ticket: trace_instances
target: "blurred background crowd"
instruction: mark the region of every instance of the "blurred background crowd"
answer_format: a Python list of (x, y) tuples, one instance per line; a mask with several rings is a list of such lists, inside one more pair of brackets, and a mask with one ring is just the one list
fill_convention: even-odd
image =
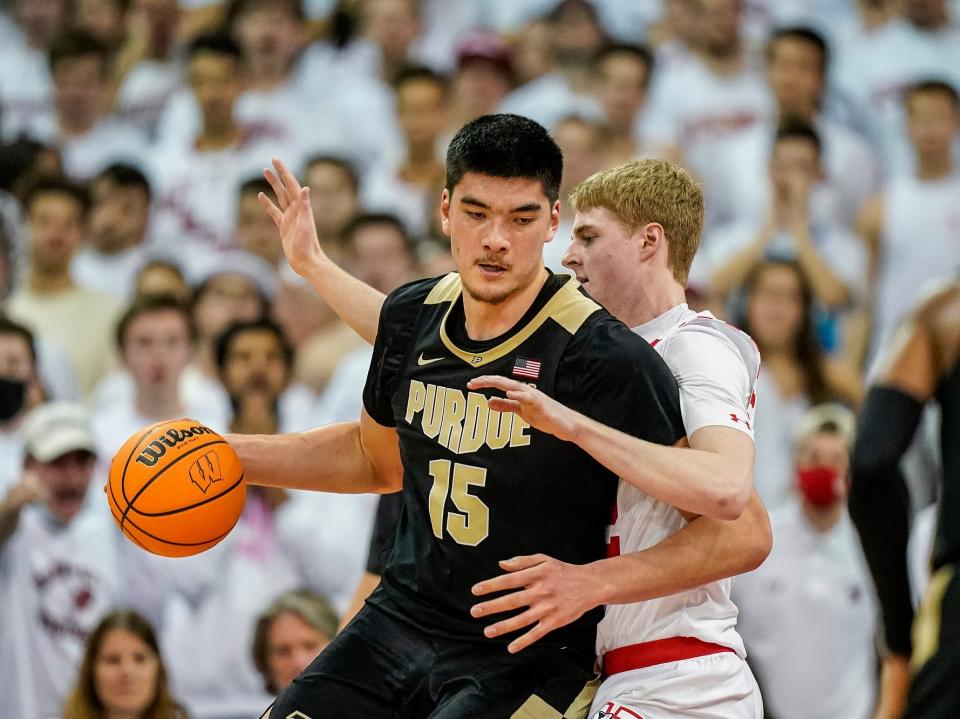
[[(321, 245), (336, 262), (381, 291), (453, 269), (438, 213), (446, 142), (465, 121), (501, 110), (530, 116), (550, 129), (564, 153), (562, 229), (544, 253), (548, 267), (560, 272), (573, 218), (563, 199), (587, 175), (635, 157), (657, 156), (683, 163), (703, 183), (708, 219), (688, 290), (691, 307), (709, 309), (753, 335), (763, 359), (756, 419), (756, 484), (771, 513), (776, 546), (765, 566), (735, 584), (744, 638), (771, 717), (869, 718), (877, 695), (877, 606), (840, 484), (827, 486), (804, 467), (830, 465), (846, 474), (855, 413), (876, 354), (925, 287), (956, 276), (960, 265), (960, 6), (942, 0), (8, 0), (0, 4), (0, 691), (3, 717), (182, 716), (224, 719), (256, 716), (334, 634), (364, 571), (377, 498), (290, 493), (252, 488), (237, 529), (216, 549), (183, 561), (148, 556), (119, 537), (100, 491), (112, 455), (135, 428), (163, 419), (189, 415), (222, 432), (275, 433), (357, 418), (370, 351), (286, 265), (274, 225), (257, 201), (271, 157), (279, 157), (309, 186)], [(912, 552), (917, 593), (923, 589), (938, 466), (932, 413), (907, 459), (915, 516)]]

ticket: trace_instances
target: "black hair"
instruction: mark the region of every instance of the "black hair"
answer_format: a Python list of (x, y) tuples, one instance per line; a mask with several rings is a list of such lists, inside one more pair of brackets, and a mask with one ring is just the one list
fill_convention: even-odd
[(643, 64), (646, 70), (645, 87), (649, 85), (654, 66), (654, 55), (648, 47), (640, 44), (617, 42), (607, 42), (597, 50), (592, 59), (593, 67), (597, 69), (609, 58), (618, 55), (629, 55)]
[(186, 324), (189, 340), (194, 341), (196, 334), (192, 316), (189, 308), (186, 304), (170, 294), (146, 294), (135, 298), (121, 316), (116, 326), (115, 339), (118, 348), (123, 351), (130, 327), (135, 320), (142, 316), (159, 312), (170, 311), (178, 313), (183, 319)]
[(358, 192), (359, 188), (359, 175), (354, 165), (348, 160), (342, 157), (326, 154), (318, 154), (309, 158), (305, 164), (306, 172), (312, 170), (316, 165), (323, 164), (333, 165), (341, 170), (347, 175), (354, 192)]
[(90, 204), (89, 194), (86, 188), (64, 176), (56, 175), (37, 175), (25, 190), (22, 203), (28, 213), (32, 205), (39, 197), (52, 194), (65, 195), (76, 201), (81, 207), (81, 214), (85, 216), (89, 210)]
[(949, 97), (956, 108), (960, 108), (960, 97), (956, 88), (950, 83), (940, 79), (932, 78), (926, 78), (910, 85), (907, 89), (904, 97), (907, 102), (915, 95), (921, 93), (940, 93)]
[(189, 43), (186, 55), (188, 59), (193, 59), (197, 54), (208, 53), (230, 57), (239, 61), (242, 55), (239, 47), (229, 35), (223, 32), (216, 32), (199, 35)]
[(396, 215), (389, 213), (361, 213), (354, 216), (347, 224), (342, 233), (345, 245), (349, 245), (353, 237), (359, 230), (376, 225), (387, 225), (396, 230), (402, 239), (406, 250), (414, 259), (416, 251), (415, 244), (404, 225)]
[(22, 338), (26, 344), (31, 358), (35, 366), (38, 361), (35, 337), (32, 331), (27, 327), (9, 318), (5, 314), (0, 314), (0, 335), (13, 335)]
[(830, 58), (829, 48), (826, 41), (822, 35), (812, 28), (804, 26), (787, 26), (776, 29), (770, 36), (766, 44), (765, 53), (767, 61), (771, 61), (776, 50), (776, 44), (782, 40), (795, 40), (815, 46), (821, 55), (821, 75), (826, 74)]
[(498, 178), (524, 178), (540, 180), (544, 193), (552, 204), (558, 199), (563, 167), (562, 152), (544, 127), (531, 119), (513, 114), (493, 114), (479, 117), (463, 126), (451, 140), (446, 157), (446, 189), (450, 195), (466, 173), (471, 172)]
[(0, 189), (10, 193), (14, 193), (20, 180), (31, 171), (38, 159), (43, 153), (52, 149), (40, 142), (24, 135), (10, 142), (0, 145)]
[(108, 180), (118, 186), (125, 188), (136, 188), (142, 190), (149, 201), (151, 197), (151, 188), (148, 180), (144, 174), (136, 167), (132, 165), (123, 163), (113, 163), (103, 170), (94, 178), (93, 183), (99, 182), (103, 180)]
[(813, 126), (805, 121), (795, 117), (787, 117), (782, 120), (778, 126), (775, 137), (775, 143), (785, 140), (794, 139), (800, 139), (809, 141), (815, 146), (818, 156), (821, 154), (822, 144), (819, 134)]
[(248, 332), (267, 332), (273, 334), (280, 345), (286, 368), (288, 372), (292, 369), (295, 355), (293, 348), (280, 326), (268, 318), (264, 317), (256, 320), (233, 322), (217, 337), (214, 348), (214, 355), (216, 364), (220, 373), (224, 371), (231, 346), (237, 337)]
[(241, 196), (254, 193), (258, 194), (262, 192), (271, 197), (273, 196), (273, 190), (269, 182), (263, 176), (252, 176), (241, 183), (239, 187), (238, 195)]
[(55, 72), (57, 65), (66, 60), (89, 56), (96, 56), (101, 62), (101, 75), (106, 76), (108, 70), (109, 56), (109, 50), (107, 46), (93, 35), (85, 31), (79, 30), (68, 30), (55, 37), (48, 50), (48, 62), (51, 73)]
[(413, 64), (402, 66), (394, 76), (392, 84), (395, 92), (399, 90), (403, 85), (409, 82), (422, 81), (432, 82), (439, 86), (445, 94), (449, 85), (449, 81), (447, 77), (425, 66)]

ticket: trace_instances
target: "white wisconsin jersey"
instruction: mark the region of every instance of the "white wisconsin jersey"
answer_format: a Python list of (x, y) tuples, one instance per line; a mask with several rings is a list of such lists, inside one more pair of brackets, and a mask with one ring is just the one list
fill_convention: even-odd
[[(688, 437), (705, 426), (724, 426), (739, 430), (751, 437), (756, 385), (760, 363), (759, 350), (746, 334), (706, 313), (695, 313), (683, 303), (650, 322), (634, 329), (658, 351), (673, 372), (679, 387), (684, 426)], [(741, 657), (746, 657), (743, 643), (735, 628), (738, 610), (729, 597), (733, 579), (729, 578), (688, 591), (644, 602), (608, 606), (598, 629), (597, 651), (600, 656), (613, 649), (664, 638), (686, 636), (729, 647)], [(685, 526), (686, 521), (676, 509), (641, 492), (621, 480), (608, 549), (608, 556), (631, 553), (653, 546)]]

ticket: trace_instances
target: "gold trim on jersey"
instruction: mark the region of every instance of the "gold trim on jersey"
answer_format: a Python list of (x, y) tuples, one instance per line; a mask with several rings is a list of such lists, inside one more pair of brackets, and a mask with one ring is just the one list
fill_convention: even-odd
[(462, 285), (458, 273), (450, 273), (435, 286), (424, 300), (424, 304), (440, 304), (448, 301), (450, 305), (441, 321), (440, 336), (443, 343), (452, 354), (474, 367), (480, 367), (501, 358), (514, 350), (540, 328), (547, 319), (552, 319), (572, 335), (582, 326), (586, 319), (601, 308), (596, 302), (579, 292), (579, 283), (569, 275), (566, 282), (528, 323), (504, 342), (486, 351), (476, 353), (467, 351), (455, 345), (447, 333), (446, 324), (455, 302), (462, 292)]
[(512, 715), (510, 719), (585, 719), (602, 680), (598, 677), (586, 683), (583, 689), (566, 710), (562, 713), (554, 708), (540, 697), (535, 694), (530, 696), (526, 702)]
[(954, 568), (950, 565), (944, 565), (930, 578), (925, 595), (913, 624), (912, 630), (913, 652), (910, 663), (911, 668), (914, 673), (927, 663), (930, 659), (939, 649), (942, 615), (942, 602), (954, 573)]

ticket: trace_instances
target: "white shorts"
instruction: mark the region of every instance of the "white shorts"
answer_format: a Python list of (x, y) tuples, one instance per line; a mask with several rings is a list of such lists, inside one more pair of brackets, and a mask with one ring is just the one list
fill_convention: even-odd
[(733, 652), (723, 652), (715, 654), (656, 665), (615, 674), (604, 681), (598, 690), (588, 715), (589, 719), (735, 719), (763, 719), (763, 708), (759, 688), (747, 663)]

